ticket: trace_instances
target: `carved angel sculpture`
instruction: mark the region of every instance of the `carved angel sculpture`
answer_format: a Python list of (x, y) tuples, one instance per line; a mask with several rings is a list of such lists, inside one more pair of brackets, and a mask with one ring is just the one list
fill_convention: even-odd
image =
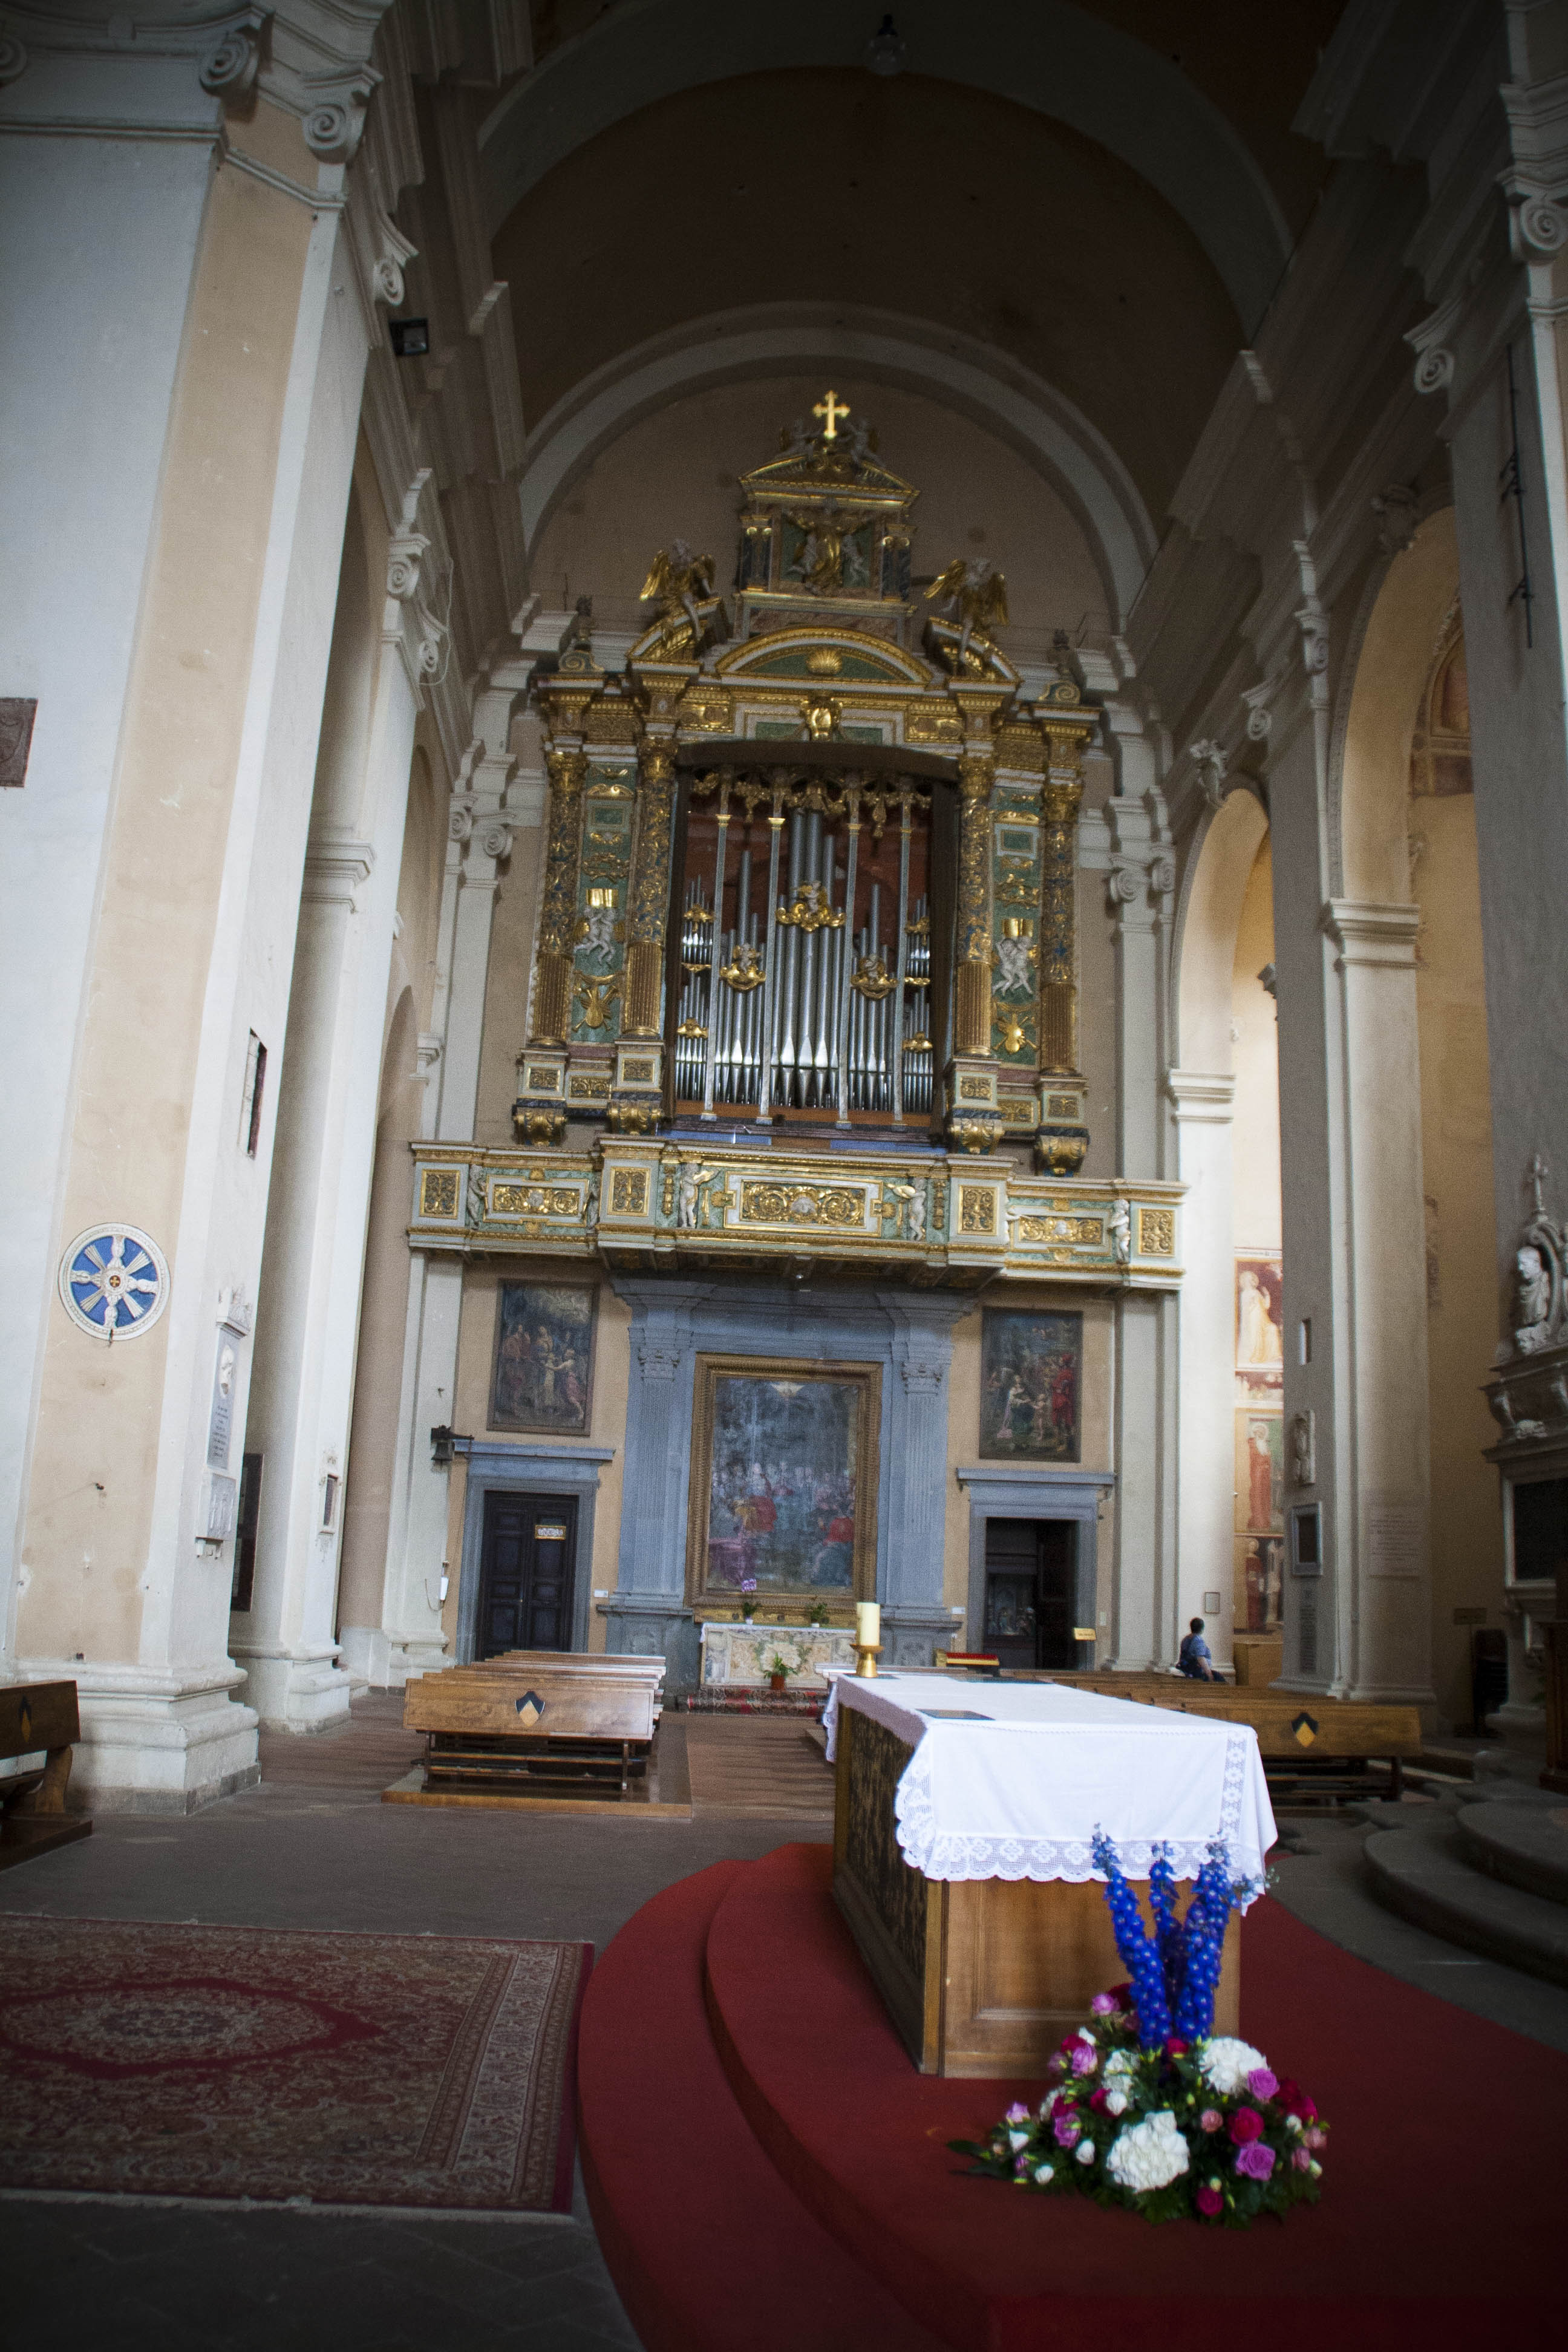
[(939, 574), (925, 592), (927, 600), (934, 604), (946, 604), (950, 617), (958, 620), (963, 631), (961, 651), (966, 647), (970, 635), (977, 631), (984, 634), (1008, 623), (1005, 578), (987, 558), (976, 559), (973, 564), (962, 558), (954, 560)]
[(662, 618), (673, 619), (683, 613), (690, 626), (692, 650), (698, 646), (703, 631), (698, 604), (712, 599), (715, 565), (712, 556), (694, 556), (688, 543), (676, 538), (668, 551), (659, 551), (654, 558), (640, 593), (642, 602), (657, 602)]

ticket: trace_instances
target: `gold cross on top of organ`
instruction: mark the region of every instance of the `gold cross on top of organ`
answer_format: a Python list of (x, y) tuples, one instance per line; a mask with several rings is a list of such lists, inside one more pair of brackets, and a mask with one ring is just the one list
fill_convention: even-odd
[(824, 420), (824, 438), (830, 441), (837, 437), (837, 424), (839, 419), (847, 418), (852, 413), (847, 404), (837, 403), (836, 393), (830, 389), (826, 394), (825, 401), (815, 404), (812, 414)]

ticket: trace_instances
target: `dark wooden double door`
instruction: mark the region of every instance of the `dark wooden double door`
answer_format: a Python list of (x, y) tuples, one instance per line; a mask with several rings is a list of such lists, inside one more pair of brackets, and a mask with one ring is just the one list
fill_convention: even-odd
[(514, 1650), (565, 1650), (571, 1647), (575, 1564), (577, 1497), (544, 1493), (490, 1492), (485, 1498), (480, 1570), (480, 1589), (475, 1658), (481, 1659)]
[(985, 1528), (985, 1619), (983, 1649), (996, 1654), (1004, 1668), (1068, 1671), (1079, 1664), (1075, 1630), (1077, 1526), (1073, 1521), (989, 1518)]

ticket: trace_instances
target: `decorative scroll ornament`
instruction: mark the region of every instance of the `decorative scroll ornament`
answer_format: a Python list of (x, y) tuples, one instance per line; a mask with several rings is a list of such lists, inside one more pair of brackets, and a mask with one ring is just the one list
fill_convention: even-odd
[(1447, 388), (1453, 380), (1456, 363), (1450, 340), (1459, 321), (1463, 295), (1455, 295), (1430, 313), (1418, 326), (1406, 331), (1404, 339), (1415, 353), (1413, 381), (1418, 394), (1432, 394)]
[(201, 87), (230, 107), (247, 98), (255, 86), (260, 62), (260, 36), (266, 22), (265, 12), (255, 8), (229, 24), (201, 62), (197, 74)]
[(0, 32), (0, 87), (4, 87), (19, 79), (26, 69), (28, 62), (27, 51), (22, 42), (13, 35)]
[(111, 1223), (92, 1225), (78, 1235), (63, 1255), (58, 1277), (58, 1294), (68, 1316), (80, 1330), (106, 1341), (142, 1335), (158, 1320), (168, 1302), (170, 1280), (166, 1259), (151, 1237), (134, 1226)]
[(382, 78), (375, 68), (366, 66), (346, 78), (335, 76), (307, 79), (314, 100), (303, 119), (303, 134), (308, 147), (322, 163), (346, 164), (353, 159), (363, 134), (369, 102)]

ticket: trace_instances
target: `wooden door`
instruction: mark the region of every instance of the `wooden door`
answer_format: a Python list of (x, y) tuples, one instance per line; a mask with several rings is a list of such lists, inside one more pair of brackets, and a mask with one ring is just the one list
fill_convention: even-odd
[(481, 1659), (514, 1650), (564, 1650), (571, 1647), (577, 1502), (574, 1496), (491, 1490), (485, 1497), (479, 1602), (474, 1656)]
[(1074, 1632), (1076, 1600), (1076, 1524), (1072, 1520), (992, 1518), (986, 1520), (986, 1593), (984, 1648), (996, 1654), (1004, 1667), (1068, 1671), (1079, 1664)]

